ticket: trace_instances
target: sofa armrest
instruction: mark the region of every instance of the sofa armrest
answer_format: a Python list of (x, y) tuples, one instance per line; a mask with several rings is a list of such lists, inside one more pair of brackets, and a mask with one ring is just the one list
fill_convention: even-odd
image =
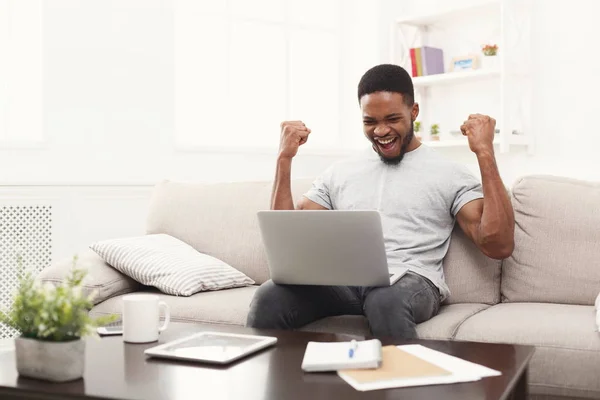
[[(93, 301), (94, 305), (98, 304), (111, 297), (140, 290), (142, 285), (136, 281), (113, 268), (91, 249), (86, 249), (78, 254), (78, 259), (76, 267), (88, 271), (82, 283), (83, 287), (84, 295), (88, 295), (96, 290), (96, 295)], [(70, 272), (73, 267), (73, 257), (69, 257), (56, 262), (41, 271), (35, 278), (43, 283), (48, 282), (57, 285), (65, 281)]]
[(600, 292), (599, 295), (597, 297), (595, 302), (596, 318), (597, 331), (600, 332)]

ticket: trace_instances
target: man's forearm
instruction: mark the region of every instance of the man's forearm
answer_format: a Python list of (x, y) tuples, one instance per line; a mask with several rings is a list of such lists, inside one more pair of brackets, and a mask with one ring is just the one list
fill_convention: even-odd
[(514, 245), (514, 215), (512, 206), (509, 198), (499, 173), (493, 151), (478, 154), (477, 157), (481, 173), (484, 196), (482, 217), (481, 219), (479, 236), (483, 246), (494, 253), (498, 253), (504, 256), (508, 256), (512, 252)]
[(291, 189), (291, 172), (292, 158), (284, 158), (278, 157), (277, 162), (275, 179), (272, 192), (271, 201), (271, 210), (295, 210)]

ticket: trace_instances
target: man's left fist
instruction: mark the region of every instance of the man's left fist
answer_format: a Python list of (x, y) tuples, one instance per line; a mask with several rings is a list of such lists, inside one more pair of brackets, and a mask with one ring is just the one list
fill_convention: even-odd
[(495, 131), (496, 120), (486, 115), (478, 114), (471, 114), (466, 121), (462, 124), (460, 128), (463, 135), (467, 136), (470, 149), (476, 154), (487, 151), (493, 152), (493, 143)]

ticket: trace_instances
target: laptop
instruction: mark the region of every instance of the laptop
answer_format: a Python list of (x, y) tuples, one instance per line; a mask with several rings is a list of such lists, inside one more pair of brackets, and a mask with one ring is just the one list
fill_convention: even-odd
[(276, 284), (313, 285), (368, 286), (386, 286), (393, 285), (407, 272), (407, 268), (388, 268), (380, 215), (378, 211), (369, 210), (271, 210), (257, 212), (260, 230), (267, 257), (271, 278)]

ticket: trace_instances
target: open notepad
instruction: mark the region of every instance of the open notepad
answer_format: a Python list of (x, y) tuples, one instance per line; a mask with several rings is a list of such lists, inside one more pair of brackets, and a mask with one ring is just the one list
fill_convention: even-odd
[(338, 375), (358, 391), (365, 391), (390, 388), (444, 384), (475, 381), (485, 377), (501, 375), (498, 371), (454, 357), (444, 353), (436, 351), (420, 345), (406, 345), (402, 346), (387, 346), (382, 348), (382, 368), (367, 370), (352, 370), (338, 371)]
[(370, 369), (378, 368), (381, 364), (382, 360), (382, 344), (378, 339), (373, 340), (350, 342), (309, 342), (306, 349), (302, 363), (302, 369), (307, 372), (312, 372), (335, 371), (346, 369), (361, 369), (365, 368)]

